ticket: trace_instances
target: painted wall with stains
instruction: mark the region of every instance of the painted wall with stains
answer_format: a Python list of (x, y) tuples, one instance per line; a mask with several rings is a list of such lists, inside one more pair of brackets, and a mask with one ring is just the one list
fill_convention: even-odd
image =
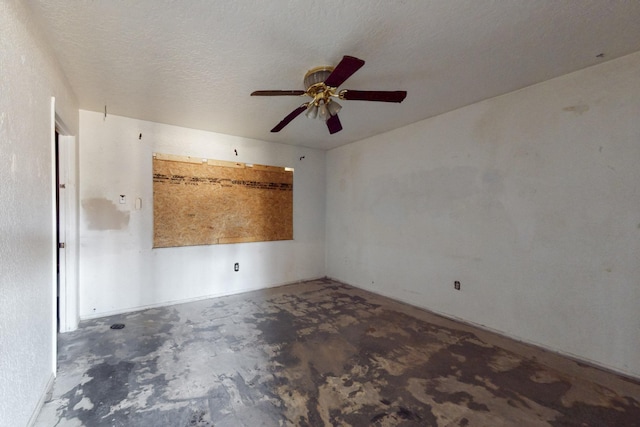
[[(327, 276), (508, 335), (640, 378), (640, 238), (640, 52), (379, 135), (327, 152)], [(461, 282), (461, 290), (454, 290), (454, 281)]]
[[(81, 110), (80, 115), (80, 281), (80, 318), (87, 318), (175, 302), (225, 295), (324, 276), (325, 198), (325, 151), (242, 138), (126, 118)], [(237, 162), (290, 167), (294, 168), (294, 241), (263, 242), (153, 249), (152, 156), (153, 152)], [(141, 209), (136, 209), (136, 199), (141, 201)], [(120, 204), (120, 195), (125, 195), (125, 203)], [(239, 263), (239, 272), (234, 271), (234, 263)]]
[(34, 22), (20, 1), (0, 1), (0, 248), (0, 379), (0, 425), (21, 426), (26, 425), (42, 401), (54, 374), (55, 330), (55, 230), (53, 218), (54, 188), (53, 181), (52, 96), (56, 97), (56, 111), (69, 130), (77, 134), (78, 124), (77, 101), (56, 61)]

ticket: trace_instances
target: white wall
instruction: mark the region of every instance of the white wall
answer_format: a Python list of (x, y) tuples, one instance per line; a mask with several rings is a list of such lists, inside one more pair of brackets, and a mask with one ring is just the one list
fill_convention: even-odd
[[(80, 110), (80, 117), (80, 313), (81, 319), (167, 303), (235, 293), (324, 276), (325, 196), (325, 152), (311, 149), (248, 139), (108, 115)], [(153, 225), (152, 194), (152, 156), (154, 152), (239, 162), (294, 167), (294, 241), (285, 241), (152, 249)], [(135, 210), (135, 198), (142, 198), (142, 210)], [(118, 204), (120, 194), (126, 195), (126, 204)], [(234, 262), (240, 263), (240, 272), (233, 272)], [(92, 206), (101, 206), (100, 211), (92, 210)]]
[(53, 280), (54, 268), (53, 182), (51, 97), (56, 96), (56, 110), (70, 131), (77, 133), (78, 125), (77, 103), (73, 94), (43, 38), (37, 32), (38, 27), (20, 1), (7, 0), (0, 2), (0, 265), (0, 426), (25, 426), (38, 408), (54, 372), (53, 362), (55, 337)]
[[(640, 100), (640, 52), (515, 92), (479, 103), (381, 135), (329, 151), (327, 155), (327, 273), (330, 277), (479, 325), (640, 378)], [(461, 281), (462, 291), (453, 290), (454, 279)]]

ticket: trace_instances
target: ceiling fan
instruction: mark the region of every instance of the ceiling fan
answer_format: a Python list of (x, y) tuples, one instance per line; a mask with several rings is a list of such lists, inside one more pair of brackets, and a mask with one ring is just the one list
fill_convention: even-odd
[(342, 107), (332, 98), (338, 98), (344, 100), (356, 100), (400, 103), (406, 98), (406, 91), (365, 91), (345, 89), (338, 91), (338, 87), (344, 83), (348, 78), (364, 65), (365, 61), (351, 56), (344, 56), (336, 67), (326, 66), (317, 67), (308, 71), (304, 78), (304, 84), (305, 90), (261, 90), (252, 92), (250, 96), (307, 96), (313, 99), (303, 104), (294, 110), (272, 129), (271, 132), (279, 132), (297, 116), (306, 111), (306, 116), (310, 118), (318, 118), (325, 121), (331, 135), (343, 129), (337, 114)]

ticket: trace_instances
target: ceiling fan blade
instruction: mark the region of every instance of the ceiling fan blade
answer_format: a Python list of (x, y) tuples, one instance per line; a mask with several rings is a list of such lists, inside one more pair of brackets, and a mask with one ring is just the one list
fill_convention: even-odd
[(337, 114), (336, 114), (327, 119), (326, 123), (329, 130), (330, 134), (333, 134), (338, 132), (342, 130), (342, 126)]
[(344, 56), (340, 62), (334, 69), (329, 76), (325, 81), (325, 85), (332, 87), (338, 87), (348, 79), (352, 75), (365, 64), (365, 61), (351, 56)]
[(294, 110), (288, 115), (277, 125), (270, 131), (274, 133), (278, 132), (281, 130), (294, 119), (303, 112), (307, 109), (307, 104), (304, 104)]
[(403, 101), (407, 95), (407, 91), (370, 91), (348, 90), (344, 90), (340, 92), (340, 97), (347, 100), (379, 101), (380, 102), (394, 102), (399, 103)]
[(305, 94), (305, 91), (301, 90), (259, 90), (251, 93), (251, 96), (300, 96)]

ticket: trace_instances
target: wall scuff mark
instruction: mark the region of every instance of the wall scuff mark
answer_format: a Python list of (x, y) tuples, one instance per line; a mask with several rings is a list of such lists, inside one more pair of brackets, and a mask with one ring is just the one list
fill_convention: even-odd
[(585, 104), (580, 104), (578, 105), (570, 106), (563, 108), (563, 111), (572, 112), (578, 115), (581, 115), (589, 110), (589, 106)]

